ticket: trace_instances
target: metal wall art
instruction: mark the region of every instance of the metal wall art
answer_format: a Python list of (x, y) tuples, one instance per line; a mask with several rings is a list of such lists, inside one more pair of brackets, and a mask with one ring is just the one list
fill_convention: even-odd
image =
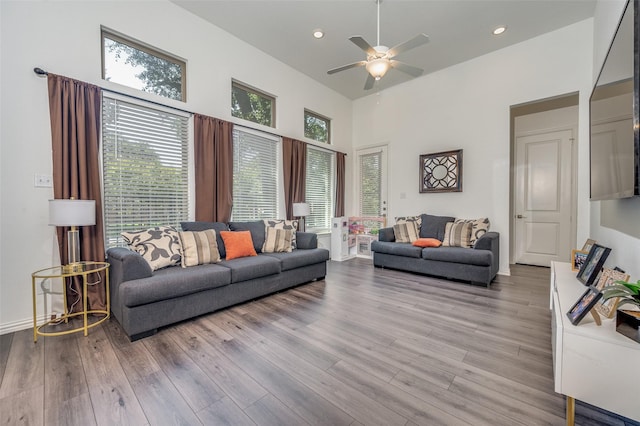
[(450, 151), (430, 154), (425, 154), (420, 156), (420, 193), (447, 192), (462, 192), (462, 149)]

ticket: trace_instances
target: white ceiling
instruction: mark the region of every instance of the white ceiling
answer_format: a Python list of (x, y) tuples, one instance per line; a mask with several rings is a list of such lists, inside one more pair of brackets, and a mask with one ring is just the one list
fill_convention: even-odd
[[(377, 11), (376, 0), (212, 0), (171, 0), (176, 4), (221, 28), (319, 82), (351, 99), (355, 99), (409, 80), (410, 76), (392, 68), (370, 91), (363, 90), (367, 73), (363, 66), (327, 76), (328, 69), (366, 59), (366, 54), (347, 39), (354, 35), (360, 35), (372, 45), (376, 45)], [(383, 0), (380, 7), (380, 44), (392, 47), (422, 33), (430, 37), (430, 43), (398, 55), (396, 59), (424, 69), (427, 74), (594, 16), (595, 0)], [(492, 30), (499, 25), (507, 25), (507, 31), (499, 36), (492, 35)], [(311, 32), (318, 27), (325, 31), (324, 39), (314, 39)]]

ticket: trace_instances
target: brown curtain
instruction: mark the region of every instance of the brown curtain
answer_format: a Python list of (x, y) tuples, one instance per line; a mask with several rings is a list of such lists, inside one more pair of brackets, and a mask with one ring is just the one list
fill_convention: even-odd
[(345, 209), (345, 161), (346, 153), (336, 152), (336, 190), (335, 213), (335, 217), (340, 217), (344, 215)]
[[(49, 103), (52, 139), (53, 171), (53, 187), (55, 199), (80, 199), (95, 200), (96, 212), (96, 226), (80, 227), (80, 238), (81, 258), (85, 260), (104, 261), (105, 257), (99, 160), (99, 145), (101, 102), (101, 89), (96, 86), (57, 75), (48, 74)], [(105, 285), (102, 283), (88, 287), (88, 310), (106, 310)], [(78, 301), (78, 294), (81, 294), (80, 280), (71, 280), (66, 287), (69, 312), (79, 312), (82, 308), (82, 300)], [(67, 228), (58, 227), (57, 232), (60, 256), (63, 265), (68, 263), (67, 246)], [(90, 276), (91, 281), (97, 280)]]
[(233, 123), (202, 115), (194, 114), (194, 149), (195, 171), (195, 217), (197, 221), (220, 222), (229, 222), (231, 215), (233, 200), (232, 194), (233, 188)]
[(283, 136), (283, 160), (284, 182), (284, 192), (286, 207), (286, 219), (293, 219), (293, 203), (305, 202), (306, 166), (306, 143)]

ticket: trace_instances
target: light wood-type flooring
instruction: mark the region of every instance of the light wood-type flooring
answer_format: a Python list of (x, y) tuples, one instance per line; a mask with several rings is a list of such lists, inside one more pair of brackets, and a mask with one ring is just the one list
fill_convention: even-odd
[[(156, 335), (130, 343), (114, 318), (91, 330), (88, 336), (41, 337), (34, 345), (31, 329), (0, 336), (0, 420), (2, 424), (57, 425), (316, 425), (564, 425), (565, 400), (553, 391), (549, 307), (549, 269), (513, 265), (511, 277), (501, 276), (488, 288), (373, 267), (369, 260), (356, 259), (345, 262), (330, 262), (326, 280), (303, 285), (281, 293), (161, 329)], [(575, 416), (579, 425), (626, 425), (637, 424), (578, 402)]]

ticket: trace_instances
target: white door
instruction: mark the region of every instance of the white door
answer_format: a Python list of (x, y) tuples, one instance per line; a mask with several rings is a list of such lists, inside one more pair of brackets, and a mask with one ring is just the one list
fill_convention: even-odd
[(380, 146), (378, 147), (357, 150), (356, 153), (357, 180), (358, 212), (360, 216), (386, 217), (388, 209), (387, 198), (387, 146)]
[(572, 200), (572, 175), (573, 165), (572, 152), (573, 130), (561, 130), (516, 137), (515, 216), (515, 262), (549, 267), (552, 260), (563, 261), (569, 260), (572, 243), (572, 226), (571, 222)]

